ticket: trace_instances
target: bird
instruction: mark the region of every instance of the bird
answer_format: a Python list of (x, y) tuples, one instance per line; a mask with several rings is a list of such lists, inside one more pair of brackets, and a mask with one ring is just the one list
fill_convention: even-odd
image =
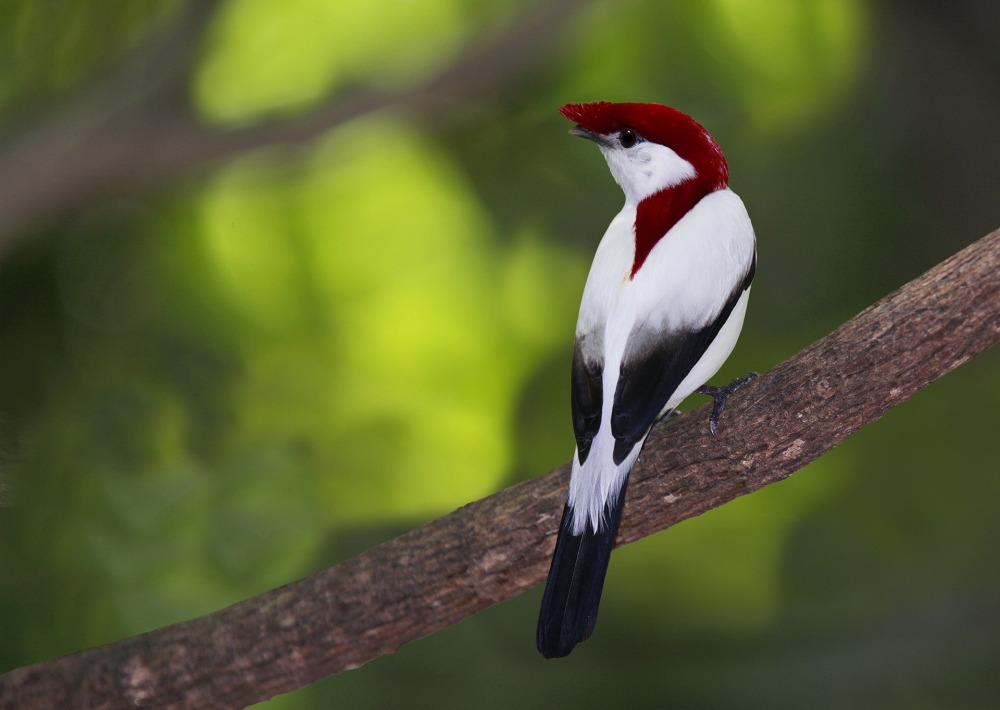
[(744, 203), (729, 187), (728, 164), (718, 144), (702, 125), (678, 109), (655, 103), (597, 102), (565, 104), (559, 112), (575, 124), (569, 133), (596, 143), (625, 197), (625, 205), (612, 220), (598, 246), (584, 287), (575, 334), (571, 372), (571, 407), (575, 447), (570, 481), (539, 614), (535, 644), (544, 658), (565, 657), (594, 631), (609, 560), (621, 519), (628, 477), (654, 422), (674, 411), (687, 396), (697, 391), (715, 398), (709, 425), (713, 437), (727, 397), (756, 375), (752, 373), (723, 387), (706, 386), (731, 353), (741, 332), (757, 261), (756, 237)]

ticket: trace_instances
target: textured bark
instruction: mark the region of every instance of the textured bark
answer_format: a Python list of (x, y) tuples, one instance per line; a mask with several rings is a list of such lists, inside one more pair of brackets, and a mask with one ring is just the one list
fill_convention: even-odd
[[(474, 503), (330, 569), (203, 617), (63, 658), (14, 670), (0, 677), (0, 696), (4, 708), (81, 707), (241, 707), (356, 667), (536, 585), (544, 578), (567, 485), (568, 465)], [(618, 544), (631, 542), (790, 475), (925, 386), (1000, 340), (1000, 234), (998, 230), (952, 257), (737, 392), (729, 402), (717, 441), (707, 433), (707, 406), (656, 427), (633, 474)]]

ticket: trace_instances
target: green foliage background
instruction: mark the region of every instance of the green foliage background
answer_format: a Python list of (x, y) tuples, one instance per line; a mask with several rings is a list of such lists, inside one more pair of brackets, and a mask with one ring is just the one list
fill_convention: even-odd
[[(97, 197), (84, 209), (39, 231), (0, 263), (0, 672), (203, 614), (317, 570), (474, 499), (563, 463), (573, 451), (568, 408), (568, 365), (577, 305), (593, 249), (622, 199), (593, 147), (569, 138), (556, 108), (569, 100), (646, 100), (672, 104), (696, 116), (720, 141), (759, 235), (759, 270), (743, 339), (718, 380), (773, 365), (998, 224), (1000, 99), (994, 13), (956, 2), (947, 22), (921, 3), (604, 0), (587, 4), (568, 24), (552, 28), (550, 51), (531, 72), (497, 92), (419, 121), (402, 109), (381, 111), (332, 129), (301, 152), (255, 150), (166, 191)], [(688, 706), (693, 707), (984, 707), (1000, 703), (1000, 567), (999, 360), (993, 351), (935, 384), (797, 476), (615, 553), (597, 634), (564, 662), (542, 662), (532, 647), (537, 590), (364, 667), (269, 702), (272, 707)], [(460, 0), (347, 2), (227, 0), (209, 26), (188, 96), (205, 120), (223, 128), (305, 112), (362, 86), (392, 90), (418, 83), (532, 5)], [(0, 111), (10, 120), (43, 112), (156, 32), (181, 3), (108, 0), (63, 5), (27, 0), (0, 8)]]

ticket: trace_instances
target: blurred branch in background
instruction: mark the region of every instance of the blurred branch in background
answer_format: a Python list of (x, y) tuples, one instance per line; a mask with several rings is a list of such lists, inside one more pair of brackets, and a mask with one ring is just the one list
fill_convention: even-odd
[[(5, 707), (104, 706), (126, 702), (147, 707), (231, 707), (248, 705), (358, 666), (530, 588), (543, 579), (569, 469), (564, 467), (469, 505), (332, 568), (206, 616), (50, 662), (25, 667), (0, 676), (0, 693)], [(619, 543), (632, 542), (790, 475), (920, 389), (1000, 341), (1000, 231), (994, 232), (917, 278), (740, 391), (726, 413), (721, 441), (711, 440), (706, 431), (707, 407), (669, 421), (653, 432), (635, 472)]]
[(33, 229), (55, 222), (112, 190), (146, 189), (161, 186), (257, 148), (282, 144), (304, 144), (342, 123), (385, 108), (402, 107), (413, 113), (442, 112), (455, 103), (494, 92), (538, 63), (541, 57), (554, 49), (562, 28), (586, 4), (580, 0), (561, 0), (533, 5), (493, 36), (475, 40), (447, 66), (424, 81), (392, 90), (366, 89), (330, 97), (311, 111), (236, 127), (215, 126), (199, 116), (190, 103), (188, 89), (205, 31), (219, 5), (217, 0), (190, 2), (176, 20), (110, 71), (104, 79), (15, 128), (9, 125), (0, 139), (0, 257)]

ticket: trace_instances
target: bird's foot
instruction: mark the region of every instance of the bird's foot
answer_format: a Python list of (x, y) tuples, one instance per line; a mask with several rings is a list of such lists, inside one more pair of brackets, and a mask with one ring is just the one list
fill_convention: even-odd
[(729, 397), (739, 389), (759, 376), (757, 372), (751, 372), (746, 375), (735, 379), (726, 386), (719, 387), (704, 385), (695, 390), (697, 393), (713, 397), (714, 401), (713, 409), (709, 418), (709, 430), (713, 437), (717, 438), (716, 431), (720, 418)]

